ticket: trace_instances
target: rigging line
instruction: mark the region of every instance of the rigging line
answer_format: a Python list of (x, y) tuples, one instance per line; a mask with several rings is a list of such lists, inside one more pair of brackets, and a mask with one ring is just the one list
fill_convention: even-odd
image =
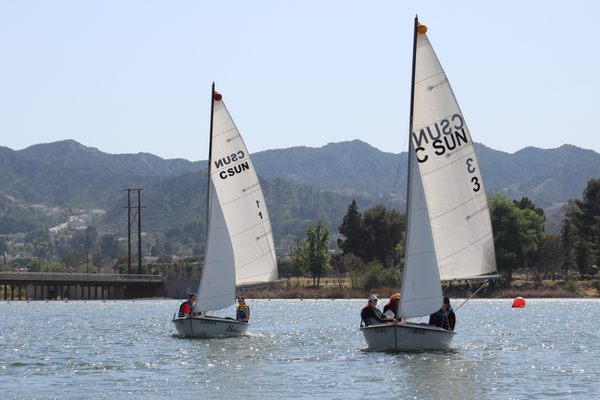
[(222, 259), (218, 259), (210, 260), (210, 262), (205, 262), (206, 265), (211, 264), (213, 264), (222, 263), (235, 261), (234, 258), (224, 258)]
[(435, 254), (435, 251), (422, 251), (424, 252), (407, 253), (406, 254), (406, 258), (410, 257), (408, 256), (413, 256), (427, 254)]
[(458, 250), (453, 253), (450, 254), (443, 258), (441, 258), (437, 261), (440, 263), (457, 254), (470, 247), (476, 243), (481, 241), (485, 239), (487, 237), (492, 236), (492, 232), (490, 232), (486, 234), (477, 239)]
[[(396, 174), (393, 185), (392, 190), (392, 194), (396, 192), (397, 187), (398, 189), (399, 180), (402, 175), (403, 165), (407, 164), (404, 159), (405, 154), (408, 160), (409, 155), (406, 147), (409, 140), (411, 140), (411, 134), (409, 131), (408, 136), (408, 141), (404, 140), (403, 148), (401, 153), (399, 154), (400, 158), (398, 166), (396, 169)], [(388, 209), (392, 209), (392, 199), (393, 199), (392, 195), (388, 201)], [(407, 175), (407, 181), (409, 178)]]
[(473, 297), (481, 290), (490, 283), (488, 282), (484, 282), (475, 292), (455, 309), (454, 312), (456, 312), (467, 302)]
[[(485, 194), (486, 193), (480, 193), (475, 196), (465, 201), (450, 209), (446, 210), (435, 216), (431, 216), (430, 219), (432, 221), (454, 211), (468, 203), (473, 201)], [(478, 211), (473, 214), (469, 215), (467, 215), (466, 219), (468, 220), (473, 216), (487, 209), (487, 204), (483, 209)]]

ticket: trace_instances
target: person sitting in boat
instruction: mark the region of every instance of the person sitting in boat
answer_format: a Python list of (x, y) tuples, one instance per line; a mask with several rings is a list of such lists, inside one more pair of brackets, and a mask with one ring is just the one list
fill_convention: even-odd
[(430, 315), (429, 321), (429, 325), (434, 325), (440, 327), (444, 329), (453, 331), (455, 327), (456, 319), (453, 309), (450, 304), (450, 301), (448, 297), (444, 297), (442, 307), (436, 312)]
[(243, 297), (239, 297), (241, 298), (238, 298), (238, 305), (236, 311), (236, 320), (244, 322), (248, 322), (250, 317), (250, 311), (249, 306), (245, 303), (245, 299)]
[(374, 325), (382, 323), (389, 322), (393, 321), (395, 319), (386, 316), (377, 308), (377, 304), (378, 298), (374, 295), (369, 295), (368, 302), (361, 311), (361, 317), (362, 323), (366, 326)]
[(396, 317), (398, 310), (400, 299), (400, 293), (394, 293), (390, 298), (387, 304), (385, 305), (383, 309), (383, 313), (384, 315), (392, 318), (396, 318)]
[(193, 316), (197, 315), (197, 312), (193, 311), (193, 307), (197, 297), (195, 293), (191, 293), (188, 297), (188, 300), (180, 305), (179, 310), (178, 317), (182, 317)]

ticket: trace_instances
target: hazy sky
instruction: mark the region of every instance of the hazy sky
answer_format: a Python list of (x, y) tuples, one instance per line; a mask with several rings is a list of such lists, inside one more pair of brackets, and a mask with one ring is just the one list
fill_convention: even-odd
[(17, 150), (38, 143), (69, 139), (111, 153), (149, 152), (165, 158), (207, 159), (211, 81), (215, 81), (251, 152), (295, 146), (319, 147), (327, 143), (360, 139), (384, 151), (397, 153), (406, 149), (410, 89), (412, 32), (415, 13), (429, 29), (428, 36), (449, 78), (475, 141), (509, 153), (527, 146), (554, 148), (568, 143), (600, 152), (600, 21), (600, 1), (445, 1), (262, 0), (216, 1), (128, 1), (118, 0), (78, 1), (32, 1), (0, 0), (0, 145)]

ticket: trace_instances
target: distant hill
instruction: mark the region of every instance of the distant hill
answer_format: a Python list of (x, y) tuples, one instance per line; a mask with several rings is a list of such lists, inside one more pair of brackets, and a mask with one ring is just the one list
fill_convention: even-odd
[[(192, 162), (183, 159), (167, 160), (147, 153), (129, 154), (108, 154), (71, 140), (45, 144), (39, 144), (17, 151), (0, 146), (0, 197), (6, 213), (15, 214), (17, 209), (60, 207), (66, 215), (77, 209), (104, 209), (106, 213), (98, 222), (99, 230), (126, 232), (126, 195), (123, 189), (143, 187), (143, 229), (149, 231), (163, 231), (195, 221), (203, 224), (205, 209), (206, 161)], [(332, 143), (319, 148), (297, 147), (259, 152), (252, 156), (263, 185), (276, 236), (281, 238), (302, 235), (306, 226), (321, 217), (333, 231), (339, 224), (352, 198), (356, 198), (361, 211), (379, 203), (403, 209), (406, 187), (406, 153), (396, 154), (383, 152), (363, 142), (356, 141)], [(500, 193), (516, 199), (526, 196), (548, 211), (552, 218), (546, 226), (554, 230), (560, 227), (561, 203), (580, 197), (588, 179), (600, 176), (600, 153), (567, 145), (547, 150), (528, 147), (512, 154), (494, 150), (480, 144), (475, 144), (488, 195)], [(23, 230), (30, 226), (32, 215), (23, 214)], [(12, 221), (10, 226), (19, 226), (18, 222)]]

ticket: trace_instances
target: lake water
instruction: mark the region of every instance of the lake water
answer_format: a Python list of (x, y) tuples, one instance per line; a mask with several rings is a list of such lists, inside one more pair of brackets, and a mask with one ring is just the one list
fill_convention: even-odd
[[(170, 321), (180, 302), (172, 300), (35, 302), (0, 302), (0, 399), (242, 399), (363, 399), (381, 397), (397, 399), (578, 399), (595, 398), (600, 392), (600, 300), (562, 299), (531, 299), (525, 309), (511, 309), (511, 299), (499, 300), (473, 300), (459, 310), (456, 337), (451, 352), (388, 353), (368, 352), (358, 326), (362, 300), (248, 300), (253, 316), (248, 336), (240, 338), (195, 340), (178, 338)], [(220, 314), (233, 315), (233, 309)], [(454, 307), (461, 303), (455, 298)]]

